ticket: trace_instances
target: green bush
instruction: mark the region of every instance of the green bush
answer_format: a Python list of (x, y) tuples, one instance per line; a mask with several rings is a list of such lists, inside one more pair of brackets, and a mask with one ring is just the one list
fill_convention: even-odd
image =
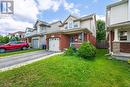
[(94, 58), (96, 54), (96, 48), (89, 42), (84, 42), (79, 48), (77, 51), (78, 56), (82, 57), (83, 58)]
[(63, 53), (68, 56), (74, 55), (75, 51), (75, 48), (74, 47), (70, 47)]

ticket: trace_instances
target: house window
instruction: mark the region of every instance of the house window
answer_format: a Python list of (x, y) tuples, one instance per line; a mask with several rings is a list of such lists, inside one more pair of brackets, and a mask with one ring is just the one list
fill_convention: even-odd
[(68, 29), (68, 27), (69, 26), (65, 25), (65, 29)]
[(78, 40), (81, 41), (82, 41), (82, 34), (81, 32), (78, 36)]
[(120, 36), (120, 40), (123, 41), (125, 40), (126, 42), (127, 38), (127, 31), (120, 31), (120, 35), (118, 36)]
[(71, 36), (70, 39), (71, 44), (72, 43), (75, 42), (74, 37), (75, 36)]
[(74, 23), (74, 28), (78, 28), (78, 23)]
[(73, 28), (73, 22), (69, 22), (69, 28)]

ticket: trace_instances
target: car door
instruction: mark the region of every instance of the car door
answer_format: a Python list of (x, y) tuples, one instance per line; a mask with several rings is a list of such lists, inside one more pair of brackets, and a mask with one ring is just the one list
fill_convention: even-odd
[(15, 49), (20, 49), (21, 47), (21, 42), (16, 42), (15, 45)]
[(15, 42), (10, 42), (10, 43), (6, 45), (6, 49), (8, 50), (12, 50), (15, 49)]

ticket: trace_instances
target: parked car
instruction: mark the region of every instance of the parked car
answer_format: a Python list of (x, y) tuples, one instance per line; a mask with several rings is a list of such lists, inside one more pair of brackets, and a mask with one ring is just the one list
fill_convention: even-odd
[(25, 50), (29, 47), (29, 44), (26, 42), (9, 42), (9, 43), (2, 45), (0, 45), (0, 53), (3, 53), (9, 50), (14, 50), (18, 49)]

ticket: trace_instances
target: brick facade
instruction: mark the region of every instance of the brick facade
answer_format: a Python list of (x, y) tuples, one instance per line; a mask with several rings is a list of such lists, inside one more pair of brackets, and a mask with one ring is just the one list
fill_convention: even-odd
[[(70, 45), (70, 37), (73, 35), (67, 34), (61, 34), (55, 33), (57, 34), (48, 34), (46, 35), (46, 39), (47, 49), (49, 49), (49, 39), (52, 38), (59, 38), (60, 42), (59, 40), (60, 43), (59, 44), (60, 48), (59, 48), (62, 52), (66, 47), (67, 49)], [(96, 45), (96, 39), (93, 35), (92, 37), (92, 34), (85, 34), (84, 37), (84, 41), (89, 41), (94, 45)], [(82, 43), (82, 41), (78, 40), (78, 34), (73, 34), (75, 42), (73, 43)], [(82, 44), (75, 44), (74, 46), (77, 48)]]
[(120, 52), (130, 53), (130, 43), (125, 42), (127, 43), (123, 42), (121, 43), (120, 44)]
[(114, 32), (112, 31), (110, 31), (110, 33), (111, 37), (110, 35), (111, 39), (110, 43), (111, 45), (111, 50), (112, 52), (116, 51), (117, 52), (118, 51), (126, 53), (130, 53), (130, 43), (126, 42), (119, 42), (121, 43), (117, 42), (119, 43), (117, 44), (113, 42), (114, 40)]
[(68, 48), (70, 44), (68, 43), (70, 43), (69, 40), (69, 36), (62, 34), (48, 34), (46, 38), (46, 43), (47, 41), (46, 46), (47, 44), (47, 49), (49, 49), (49, 39), (52, 38), (59, 38), (60, 42), (59, 40), (60, 44), (59, 42), (60, 46), (59, 44), (60, 48), (58, 48), (62, 51), (63, 50), (66, 48)]
[(96, 45), (96, 38), (91, 34), (85, 34), (85, 41), (90, 41), (95, 47)]

